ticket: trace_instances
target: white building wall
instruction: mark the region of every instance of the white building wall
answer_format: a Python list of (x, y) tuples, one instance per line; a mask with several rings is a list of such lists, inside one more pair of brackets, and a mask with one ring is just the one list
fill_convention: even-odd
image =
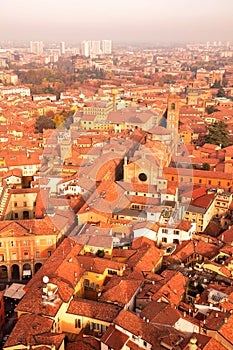
[[(162, 243), (173, 244), (175, 239), (179, 241), (179, 243), (183, 241), (190, 240), (192, 237), (192, 233), (189, 231), (184, 231), (174, 228), (164, 227), (160, 227), (158, 231), (157, 238), (157, 242), (158, 244)], [(163, 238), (167, 238), (167, 242), (163, 242)], [(166, 232), (162, 232), (166, 230), (168, 231)], [(176, 230), (177, 234), (174, 233)]]
[(143, 236), (148, 238), (154, 241), (158, 240), (157, 239), (157, 234), (156, 232), (145, 227), (146, 228), (142, 228), (134, 230), (134, 238), (142, 237)]
[(174, 328), (177, 330), (186, 333), (190, 335), (194, 333), (199, 333), (199, 327), (196, 325), (182, 318), (181, 318), (175, 323)]
[(149, 208), (147, 211), (147, 220), (153, 222), (157, 222), (159, 219), (161, 212), (149, 212)]

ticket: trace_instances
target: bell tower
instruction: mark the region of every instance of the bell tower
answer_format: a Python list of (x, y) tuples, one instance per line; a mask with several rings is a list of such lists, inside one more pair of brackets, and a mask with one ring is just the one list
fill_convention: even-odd
[(167, 129), (168, 129), (172, 130), (178, 134), (179, 120), (179, 104), (180, 100), (178, 96), (173, 94), (171, 94), (168, 98), (167, 117)]

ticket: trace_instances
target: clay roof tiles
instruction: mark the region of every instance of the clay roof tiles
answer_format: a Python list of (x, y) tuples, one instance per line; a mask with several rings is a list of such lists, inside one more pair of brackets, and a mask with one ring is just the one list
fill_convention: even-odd
[(100, 320), (111, 323), (121, 310), (120, 308), (114, 305), (97, 301), (83, 299), (79, 298), (75, 298), (75, 299), (71, 301), (69, 306), (67, 310), (67, 313), (69, 313), (86, 317), (94, 319)]

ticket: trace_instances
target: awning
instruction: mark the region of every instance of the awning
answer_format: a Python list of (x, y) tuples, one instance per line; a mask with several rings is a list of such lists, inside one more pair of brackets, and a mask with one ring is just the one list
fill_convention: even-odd
[(5, 290), (4, 296), (7, 297), (14, 299), (20, 299), (24, 296), (25, 292), (24, 289), (25, 285), (24, 284), (14, 283), (12, 285)]
[(23, 270), (23, 276), (31, 276), (31, 270)]

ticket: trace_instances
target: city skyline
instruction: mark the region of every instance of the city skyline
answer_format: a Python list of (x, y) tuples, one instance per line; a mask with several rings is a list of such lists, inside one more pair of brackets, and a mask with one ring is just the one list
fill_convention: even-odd
[(125, 350), (129, 349), (148, 350), (176, 349), (189, 350), (233, 350), (233, 63), (232, 25), (229, 21), (231, 7), (223, 0), (221, 7), (209, 0), (192, 2), (188, 9), (184, 0), (132, 1), (112, 3), (88, 1), (80, 5), (71, 0), (65, 3), (41, 0), (11, 0), (2, 6), (3, 15), (0, 42), (0, 350), (32, 349), (71, 350)]
[(68, 41), (95, 40), (100, 38), (123, 42), (129, 41), (136, 42), (184, 42), (193, 41), (230, 40), (233, 27), (231, 20), (231, 15), (233, 8), (233, 3), (227, 0), (221, 2), (206, 0), (202, 2), (198, 0), (188, 4), (183, 0), (174, 1), (170, 0), (152, 2), (148, 0), (142, 2), (129, 0), (125, 3), (121, 0), (115, 4), (102, 0), (97, 3), (90, 0), (80, 4), (72, 0), (65, 2), (52, 0), (48, 2), (44, 0), (39, 2), (35, 0), (29, 1), (23, 0), (19, 1), (11, 0), (1, 5), (4, 16), (1, 21), (1, 40), (61, 40)]

